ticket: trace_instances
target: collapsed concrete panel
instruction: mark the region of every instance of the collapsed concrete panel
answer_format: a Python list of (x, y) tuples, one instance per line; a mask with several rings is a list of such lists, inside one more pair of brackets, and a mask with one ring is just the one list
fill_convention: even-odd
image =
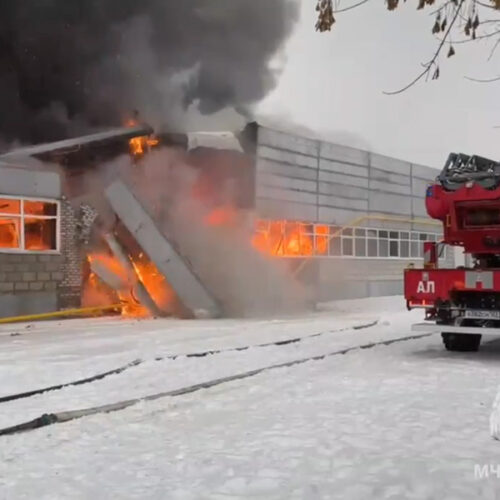
[(188, 308), (197, 317), (202, 316), (217, 317), (221, 316), (221, 308), (217, 301), (210, 293), (186, 262), (178, 253), (170, 242), (159, 230), (151, 217), (126, 184), (119, 179), (106, 189), (106, 197), (113, 210), (127, 229), (134, 237), (143, 250), (173, 288), (184, 306)]

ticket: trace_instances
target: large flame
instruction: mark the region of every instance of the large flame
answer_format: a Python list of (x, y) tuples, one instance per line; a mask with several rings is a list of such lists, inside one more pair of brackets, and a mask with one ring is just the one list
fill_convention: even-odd
[[(133, 292), (133, 287), (137, 278), (131, 275), (129, 271), (121, 264), (119, 260), (112, 256), (104, 253), (91, 253), (87, 257), (91, 266), (97, 266), (101, 269), (101, 273), (106, 273), (107, 277), (103, 280), (98, 278), (95, 272), (91, 272), (89, 278), (84, 296), (89, 301), (97, 300), (99, 305), (104, 305), (102, 302), (105, 296), (109, 301), (110, 289), (112, 289), (122, 304), (122, 316), (129, 317), (145, 317), (149, 314), (146, 308), (140, 304)], [(87, 302), (84, 306), (94, 305)]]
[(105, 253), (92, 253), (87, 256), (90, 265), (100, 268), (101, 280), (94, 271), (90, 273), (85, 285), (84, 298), (84, 306), (107, 305), (113, 301), (112, 297), (115, 293), (122, 304), (122, 316), (130, 318), (144, 318), (151, 315), (146, 306), (141, 303), (134, 290), (139, 280), (143, 284), (149, 295), (158, 308), (163, 311), (169, 311), (175, 299), (174, 292), (154, 264), (142, 252), (135, 260), (131, 259), (131, 268), (127, 269), (117, 258)]
[(175, 295), (173, 290), (159, 271), (153, 262), (147, 259), (145, 255), (142, 252), (137, 259), (132, 260), (132, 263), (134, 270), (158, 308), (163, 311), (168, 311), (172, 305), (175, 299)]
[[(252, 239), (252, 244), (258, 251), (272, 256), (283, 257), (292, 257), (301, 256), (307, 257), (315, 255), (314, 246), (314, 240), (308, 225), (300, 222), (280, 221), (259, 221), (257, 225), (257, 230)], [(327, 249), (327, 240), (328, 236), (316, 236), (317, 252), (324, 253)], [(327, 238), (320, 240), (317, 238)]]

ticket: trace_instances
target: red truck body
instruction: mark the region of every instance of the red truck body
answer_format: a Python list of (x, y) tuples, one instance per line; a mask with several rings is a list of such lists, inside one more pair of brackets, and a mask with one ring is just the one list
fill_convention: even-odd
[[(478, 350), (482, 334), (500, 334), (500, 163), (480, 157), (451, 154), (435, 184), (428, 187), (426, 194), (426, 209), (430, 217), (441, 221), (443, 225), (443, 239), (440, 243), (424, 242), (424, 263), (421, 269), (405, 269), (404, 291), (408, 309), (419, 308), (425, 309), (427, 324), (414, 325), (413, 329), (441, 332), (446, 349), (465, 351)], [(443, 245), (459, 246), (473, 259), (473, 265), (453, 269), (438, 268), (438, 255)]]

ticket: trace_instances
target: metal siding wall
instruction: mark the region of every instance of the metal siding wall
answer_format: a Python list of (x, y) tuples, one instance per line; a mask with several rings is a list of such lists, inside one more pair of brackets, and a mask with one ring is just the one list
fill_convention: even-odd
[(263, 128), (260, 128), (258, 134), (257, 158), (256, 167), (256, 203), (257, 209), (262, 216), (277, 219), (292, 219), (309, 221), (318, 219), (318, 142)]
[[(354, 219), (373, 213), (412, 218), (427, 218), (424, 200), (426, 186), (434, 180), (439, 172), (435, 169), (348, 147), (301, 137), (261, 127), (258, 131), (256, 197), (257, 210), (262, 217), (268, 217), (340, 224), (347, 224)], [(407, 223), (381, 223), (377, 221), (368, 221), (365, 225), (438, 232), (440, 228), (427, 225), (418, 225)]]
[(16, 196), (38, 197), (45, 198), (61, 198), (61, 182), (60, 177), (57, 173), (51, 172), (44, 172), (25, 169), (21, 167), (10, 167), (0, 163), (0, 194)]
[[(376, 214), (413, 218), (428, 218), (425, 208), (425, 191), (428, 184), (434, 181), (439, 170), (356, 149), (279, 132), (261, 127), (258, 134), (256, 190), (256, 204), (259, 215), (264, 218), (300, 220), (336, 224), (347, 224), (363, 215)], [(347, 259), (330, 258), (318, 260), (319, 271), (318, 294), (324, 299), (345, 295), (354, 296), (376, 295), (402, 292), (402, 270), (413, 260), (393, 259)], [(441, 228), (437, 226), (388, 221), (367, 220), (362, 226), (441, 233)], [(454, 264), (446, 259), (447, 266)]]

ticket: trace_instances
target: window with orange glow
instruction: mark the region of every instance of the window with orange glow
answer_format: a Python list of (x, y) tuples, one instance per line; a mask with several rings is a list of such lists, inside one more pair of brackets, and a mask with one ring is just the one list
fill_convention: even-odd
[(273, 220), (266, 220), (262, 219), (256, 221), (252, 243), (255, 249), (267, 255), (278, 257), (317, 257), (341, 257), (375, 259), (400, 259), (423, 258), (423, 241), (436, 241), (441, 238), (440, 234), (371, 228), (367, 227), (345, 227), (321, 223), (310, 223), (301, 221)]
[(59, 206), (58, 201), (38, 200), (4, 197), (0, 196), (0, 251), (50, 252), (59, 251)]

